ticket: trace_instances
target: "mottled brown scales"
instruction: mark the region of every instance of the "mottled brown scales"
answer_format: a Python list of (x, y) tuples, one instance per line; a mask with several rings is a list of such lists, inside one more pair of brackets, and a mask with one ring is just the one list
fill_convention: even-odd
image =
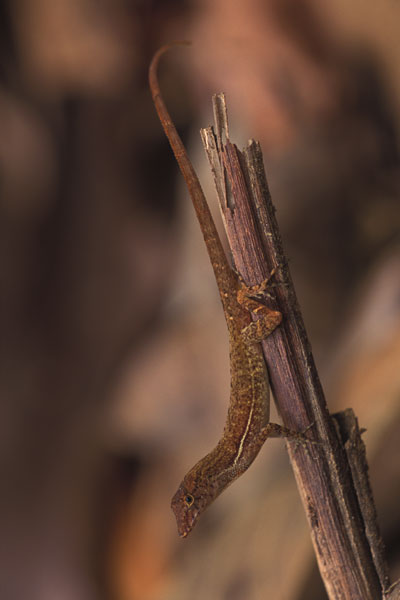
[[(185, 476), (172, 500), (172, 508), (176, 517), (179, 535), (186, 537), (196, 523), (199, 516), (229, 484), (247, 470), (268, 437), (288, 437), (294, 439), (302, 438), (301, 434), (269, 422), (269, 385), (267, 373), (259, 342), (270, 334), (281, 321), (281, 313), (268, 309), (253, 297), (265, 290), (266, 282), (258, 286), (247, 287), (229, 265), (199, 181), (179, 136), (162, 99), (157, 77), (157, 66), (160, 58), (172, 44), (162, 47), (155, 55), (150, 65), (149, 79), (153, 100), (162, 125), (167, 136), (188, 188), (202, 232), (218, 286), (229, 334), (231, 386), (230, 402), (225, 427), (221, 438), (216, 447), (196, 464)], [(255, 323), (252, 319), (251, 312), (256, 313), (259, 318)]]

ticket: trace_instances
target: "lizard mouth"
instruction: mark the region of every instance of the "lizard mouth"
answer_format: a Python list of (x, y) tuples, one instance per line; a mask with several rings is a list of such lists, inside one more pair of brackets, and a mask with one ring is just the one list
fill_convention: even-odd
[(188, 536), (188, 535), (192, 530), (197, 520), (198, 515), (200, 511), (196, 511), (194, 512), (186, 515), (184, 522), (178, 523), (178, 533), (180, 537), (185, 538)]

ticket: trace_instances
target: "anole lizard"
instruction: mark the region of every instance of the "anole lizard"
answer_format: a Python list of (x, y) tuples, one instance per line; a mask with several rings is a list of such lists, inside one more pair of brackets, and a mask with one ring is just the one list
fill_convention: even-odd
[[(229, 333), (231, 388), (230, 401), (226, 423), (222, 436), (216, 447), (189, 470), (172, 499), (171, 506), (176, 517), (179, 535), (185, 537), (190, 533), (201, 514), (227, 486), (244, 473), (256, 457), (265, 441), (270, 437), (283, 437), (304, 441), (304, 435), (269, 421), (270, 391), (267, 371), (259, 342), (264, 339), (280, 324), (282, 317), (280, 312), (271, 310), (255, 299), (265, 290), (266, 282), (260, 285), (248, 287), (229, 265), (197, 175), (163, 101), (158, 83), (157, 70), (160, 57), (175, 43), (160, 48), (153, 57), (149, 71), (149, 80), (153, 101), (160, 120), (185, 180), (194, 206), (215, 276)], [(252, 321), (251, 311), (259, 316), (258, 321)]]

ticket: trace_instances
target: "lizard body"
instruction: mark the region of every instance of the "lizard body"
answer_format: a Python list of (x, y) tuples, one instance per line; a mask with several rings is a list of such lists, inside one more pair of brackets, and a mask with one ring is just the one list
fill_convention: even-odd
[[(222, 436), (216, 447), (189, 470), (172, 499), (171, 506), (176, 517), (179, 536), (186, 537), (196, 523), (200, 515), (226, 487), (247, 470), (268, 437), (285, 437), (300, 439), (302, 435), (277, 424), (269, 423), (270, 391), (267, 371), (259, 342), (270, 334), (281, 323), (282, 313), (267, 308), (254, 298), (265, 289), (266, 282), (258, 286), (247, 287), (230, 266), (223, 248), (198, 178), (163, 101), (158, 83), (157, 70), (160, 57), (175, 43), (161, 47), (153, 57), (149, 71), (149, 82), (153, 100), (160, 120), (186, 182), (201, 229), (217, 283), (229, 334), (231, 387), (228, 414)], [(258, 321), (252, 321), (251, 311), (259, 315)]]

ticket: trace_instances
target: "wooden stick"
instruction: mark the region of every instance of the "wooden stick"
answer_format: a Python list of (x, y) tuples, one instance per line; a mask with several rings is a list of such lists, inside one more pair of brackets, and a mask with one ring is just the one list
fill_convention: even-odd
[[(276, 269), (275, 284), (266, 304), (284, 315), (282, 325), (262, 343), (276, 404), (285, 426), (299, 431), (314, 423), (308, 435), (318, 442), (306, 449), (289, 443), (289, 453), (302, 500), (311, 530), (311, 535), (319, 567), (330, 600), (374, 600), (381, 597), (389, 584), (381, 548), (371, 548), (369, 543), (380, 545), (378, 538), (368, 540), (365, 531), (365, 524), (346, 455), (328, 411), (288, 267), (265, 174), (261, 149), (257, 142), (251, 140), (242, 154), (229, 139), (224, 95), (214, 96), (214, 113), (217, 119), (216, 128), (217, 136), (212, 128), (202, 129), (201, 135), (213, 175), (229, 242), (236, 267), (249, 285), (260, 283), (268, 276), (272, 269)], [(380, 580), (372, 556), (377, 553), (380, 558)]]

